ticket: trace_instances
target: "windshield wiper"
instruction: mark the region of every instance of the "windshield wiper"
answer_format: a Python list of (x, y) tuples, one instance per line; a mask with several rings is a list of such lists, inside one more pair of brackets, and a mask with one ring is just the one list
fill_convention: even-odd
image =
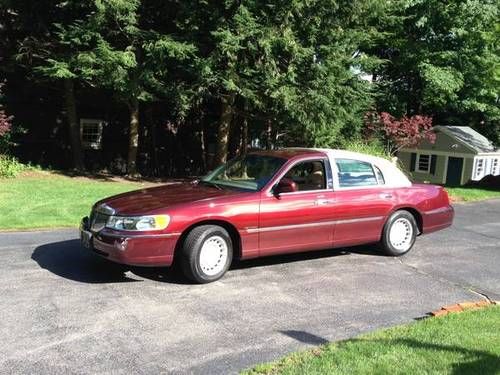
[(218, 184), (211, 181), (201, 180), (200, 181), (199, 179), (198, 184), (206, 184), (204, 185), (212, 186), (220, 190), (223, 190), (223, 188)]

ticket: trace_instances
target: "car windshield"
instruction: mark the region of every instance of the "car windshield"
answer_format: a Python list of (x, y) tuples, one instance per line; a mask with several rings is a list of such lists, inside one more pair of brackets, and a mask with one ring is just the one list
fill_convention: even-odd
[(200, 183), (212, 184), (216, 187), (227, 187), (255, 191), (260, 191), (281, 167), (287, 160), (276, 157), (254, 154), (250, 154), (245, 156), (236, 158), (219, 167), (200, 180)]

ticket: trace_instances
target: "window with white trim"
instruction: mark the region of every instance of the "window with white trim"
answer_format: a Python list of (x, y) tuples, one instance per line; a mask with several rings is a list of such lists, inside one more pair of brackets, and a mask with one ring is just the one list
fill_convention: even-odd
[(475, 170), (476, 176), (477, 177), (483, 175), (484, 171), (484, 159), (477, 159), (476, 168), (476, 172)]
[(491, 174), (494, 175), (498, 175), (499, 173), (499, 160), (500, 159), (496, 158), (492, 160)]
[(417, 171), (419, 172), (430, 173), (431, 163), (431, 155), (427, 154), (419, 154), (417, 160)]
[(102, 133), (104, 124), (104, 120), (94, 119), (80, 119), (80, 123), (81, 139), (82, 147), (88, 149), (102, 149)]
[(357, 187), (378, 185), (379, 184), (373, 168), (370, 163), (357, 160), (347, 159), (336, 159), (336, 163), (338, 171), (339, 186), (342, 188), (351, 187)]

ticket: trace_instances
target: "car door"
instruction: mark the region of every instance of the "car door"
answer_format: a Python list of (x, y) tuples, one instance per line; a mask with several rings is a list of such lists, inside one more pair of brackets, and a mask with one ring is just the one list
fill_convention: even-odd
[(344, 159), (336, 158), (333, 169), (335, 192), (335, 214), (336, 222), (333, 241), (334, 247), (347, 246), (380, 241), (383, 226), (387, 217), (395, 205), (396, 195), (393, 189), (385, 186), (385, 181), (382, 173), (379, 168), (368, 162), (352, 159)]
[(333, 185), (328, 159), (315, 159), (303, 160), (292, 165), (281, 177), (293, 180), (298, 187), (298, 191), (277, 195), (272, 192), (263, 192), (261, 200), (259, 223), (259, 255), (267, 255), (325, 248), (331, 247), (333, 236), (332, 208), (334, 204)]

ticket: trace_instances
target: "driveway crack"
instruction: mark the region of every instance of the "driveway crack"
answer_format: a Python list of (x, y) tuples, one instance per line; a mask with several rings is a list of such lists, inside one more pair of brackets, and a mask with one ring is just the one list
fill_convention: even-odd
[(406, 263), (400, 258), (396, 259), (404, 266), (410, 269), (419, 274), (446, 284), (454, 286), (471, 293), (479, 296), (483, 299), (489, 302), (494, 302), (489, 295), (472, 285), (468, 285), (439, 276), (422, 270), (416, 266)]
[(485, 234), (471, 229), (466, 228), (462, 228), (462, 231), (471, 233), (485, 237), (489, 239), (500, 240), (500, 237), (498, 237), (490, 235)]

